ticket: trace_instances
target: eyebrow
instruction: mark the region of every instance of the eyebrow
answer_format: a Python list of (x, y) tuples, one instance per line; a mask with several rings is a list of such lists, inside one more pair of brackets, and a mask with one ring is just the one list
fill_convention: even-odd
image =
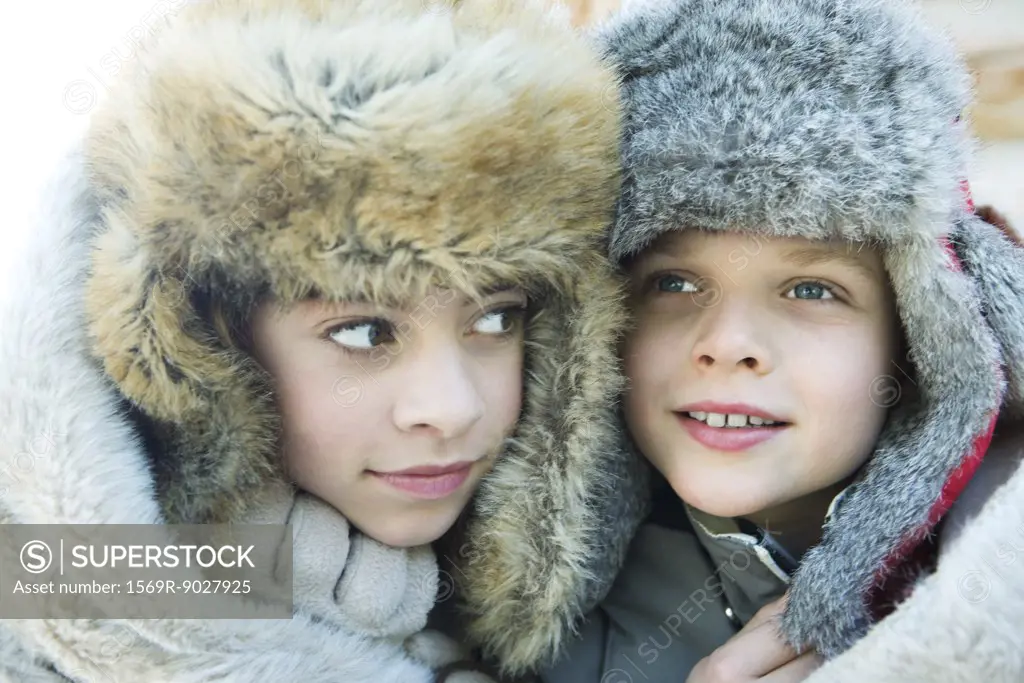
[(869, 265), (862, 259), (858, 257), (859, 249), (853, 252), (849, 246), (843, 249), (811, 246), (812, 247), (797, 247), (785, 252), (782, 258), (791, 264), (802, 267), (834, 263), (848, 267), (858, 271), (870, 279), (879, 280), (883, 275)]
[[(649, 251), (659, 255), (671, 258), (678, 258), (679, 256), (678, 250), (669, 247), (661, 240), (657, 240), (652, 246)], [(642, 256), (642, 253), (636, 256)]]

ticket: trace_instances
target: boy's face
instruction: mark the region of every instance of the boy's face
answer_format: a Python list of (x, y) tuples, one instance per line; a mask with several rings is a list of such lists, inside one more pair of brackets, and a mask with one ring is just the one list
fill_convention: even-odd
[[(637, 325), (625, 341), (624, 358), (630, 386), (625, 402), (627, 424), (638, 446), (684, 501), (712, 515), (735, 517), (762, 512), (833, 485), (852, 474), (870, 456), (907, 367), (896, 366), (900, 335), (892, 292), (879, 254), (865, 245), (687, 230), (668, 233), (630, 265), (631, 301)], [(776, 426), (757, 424), (771, 418)]]

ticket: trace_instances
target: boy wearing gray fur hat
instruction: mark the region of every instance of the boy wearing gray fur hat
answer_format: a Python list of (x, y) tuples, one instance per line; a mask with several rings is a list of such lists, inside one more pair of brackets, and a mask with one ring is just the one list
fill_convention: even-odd
[[(826, 660), (838, 657), (901, 605), (932, 573), (939, 525), (986, 455), (1000, 412), (1011, 419), (1024, 413), (1024, 257), (1001, 232), (975, 216), (964, 176), (969, 141), (958, 116), (969, 100), (968, 76), (947, 43), (931, 32), (914, 9), (891, 0), (676, 0), (638, 5), (602, 27), (599, 38), (607, 58), (620, 71), (626, 112), (623, 152), (625, 185), (609, 249), (628, 276), (635, 323), (622, 347), (629, 388), (622, 407), (634, 444), (661, 475), (653, 513), (634, 540), (626, 566), (612, 591), (543, 680), (557, 682), (804, 680)], [(990, 680), (1020, 680), (1011, 663)]]

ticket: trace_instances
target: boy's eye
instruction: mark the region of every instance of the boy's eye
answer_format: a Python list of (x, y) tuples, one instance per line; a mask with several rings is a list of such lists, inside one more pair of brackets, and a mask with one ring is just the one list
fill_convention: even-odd
[(369, 349), (394, 340), (390, 324), (385, 321), (362, 321), (353, 323), (349, 323), (333, 328), (328, 335), (332, 340), (342, 346), (357, 349)]
[(658, 291), (674, 293), (689, 293), (698, 291), (697, 285), (680, 276), (671, 274), (661, 276), (657, 279), (656, 284)]
[(826, 300), (835, 298), (833, 293), (829, 287), (819, 282), (803, 282), (798, 284), (786, 293), (787, 298), (792, 298), (806, 300)]
[(483, 315), (474, 322), (472, 328), (474, 333), (489, 335), (503, 335), (512, 332), (522, 317), (524, 312), (522, 308), (510, 307), (489, 312)]

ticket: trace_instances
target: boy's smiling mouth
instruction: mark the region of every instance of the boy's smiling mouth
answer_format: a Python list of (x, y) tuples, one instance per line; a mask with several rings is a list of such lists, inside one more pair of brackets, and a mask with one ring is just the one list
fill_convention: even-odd
[(772, 426), (782, 424), (772, 420), (766, 420), (758, 416), (752, 415), (729, 413), (731, 414), (697, 411), (691, 411), (686, 413), (691, 418), (704, 423), (711, 427), (722, 428), (732, 428), (754, 426)]
[(702, 402), (683, 406), (674, 412), (691, 437), (706, 447), (713, 450), (732, 452), (744, 450), (775, 437), (791, 424), (779, 416), (759, 408), (745, 404), (731, 404), (708, 402)]
[(790, 424), (785, 418), (753, 405), (738, 403), (722, 403), (710, 401), (697, 402), (679, 407), (675, 412), (686, 415), (698, 421), (703, 422), (712, 427), (738, 427), (784, 425)]

